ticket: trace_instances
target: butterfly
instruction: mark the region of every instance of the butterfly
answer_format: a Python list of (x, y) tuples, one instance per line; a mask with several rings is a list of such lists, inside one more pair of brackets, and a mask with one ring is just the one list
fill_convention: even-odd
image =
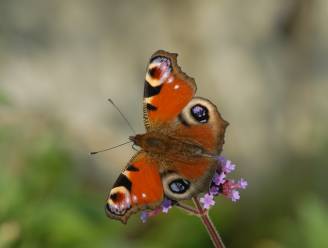
[(217, 167), (217, 156), (221, 153), (224, 142), (225, 129), (229, 125), (221, 116), (216, 106), (207, 99), (195, 96), (196, 86), (195, 80), (183, 72), (177, 63), (177, 54), (159, 50), (151, 56), (147, 69), (144, 86), (143, 110), (146, 133), (129, 137), (140, 150), (131, 159), (114, 184), (107, 199), (105, 210), (108, 217), (126, 223), (132, 214), (142, 210), (158, 208), (165, 198), (177, 202), (190, 199), (201, 193), (208, 191), (213, 176)]

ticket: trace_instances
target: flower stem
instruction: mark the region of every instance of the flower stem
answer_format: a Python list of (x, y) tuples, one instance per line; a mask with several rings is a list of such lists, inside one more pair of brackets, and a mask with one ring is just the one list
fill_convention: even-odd
[(186, 204), (182, 204), (184, 203), (177, 202), (176, 205), (178, 207), (188, 213), (192, 215), (194, 215), (199, 216), (200, 214), (200, 212), (196, 209)]
[(201, 205), (197, 197), (193, 197), (192, 199), (197, 209), (200, 214), (198, 215), (201, 219), (212, 241), (215, 248), (225, 248), (225, 245), (224, 245), (222, 240), (214, 225), (209, 216), (208, 211), (204, 210)]

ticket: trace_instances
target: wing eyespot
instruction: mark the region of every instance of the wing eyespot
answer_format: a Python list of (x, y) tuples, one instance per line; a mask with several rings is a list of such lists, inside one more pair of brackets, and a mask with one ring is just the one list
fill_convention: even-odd
[(189, 188), (190, 186), (190, 182), (186, 180), (181, 178), (182, 179), (176, 179), (169, 183), (169, 187), (172, 192), (178, 194), (182, 194), (186, 192)]
[(195, 190), (195, 189), (191, 182), (184, 178), (180, 175), (175, 172), (169, 173), (167, 170), (162, 176), (162, 180), (164, 192), (166, 196), (167, 197), (173, 200), (177, 200), (177, 201), (181, 200), (190, 199), (190, 198)]
[(207, 123), (209, 120), (209, 109), (204, 106), (200, 104), (196, 104), (190, 108), (190, 113), (193, 118), (198, 122), (204, 124), (202, 123)]
[(160, 66), (163, 65), (167, 66), (170, 70), (172, 69), (172, 65), (171, 61), (168, 57), (160, 56), (156, 56), (152, 58), (151, 59), (149, 63), (149, 65), (156, 64)]
[(196, 97), (192, 99), (182, 111), (179, 116), (179, 120), (184, 126), (189, 127), (193, 125), (203, 125), (211, 123), (214, 123), (217, 115), (217, 111), (216, 106), (212, 104), (209, 100), (203, 98), (197, 97)]

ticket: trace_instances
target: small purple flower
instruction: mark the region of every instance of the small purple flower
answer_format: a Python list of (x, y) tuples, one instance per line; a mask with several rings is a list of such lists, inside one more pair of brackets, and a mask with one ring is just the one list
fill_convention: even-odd
[(148, 215), (147, 211), (142, 211), (140, 215), (140, 218), (143, 223), (147, 223), (146, 222), (149, 216)]
[(215, 186), (212, 186), (210, 189), (209, 193), (214, 196), (217, 196), (219, 193), (219, 186), (218, 188), (215, 184)]
[(224, 183), (225, 182), (225, 178), (226, 176), (224, 172), (223, 172), (219, 174), (216, 172), (212, 180), (217, 186), (218, 186)]
[(240, 179), (237, 184), (236, 182), (235, 184), (234, 180), (226, 180), (226, 181), (222, 186), (222, 188), (220, 192), (222, 192), (222, 194), (229, 198), (234, 202), (235, 202), (240, 199), (240, 195), (238, 189), (245, 189), (247, 186), (247, 181), (243, 179)]
[(204, 195), (205, 196), (200, 198), (200, 202), (203, 203), (203, 207), (206, 209), (209, 209), (210, 207), (215, 205), (215, 201), (213, 199), (214, 196), (211, 194), (207, 193)]
[(248, 182), (242, 178), (241, 178), (238, 183), (241, 189), (246, 189), (247, 185), (248, 187)]
[(227, 160), (222, 156), (218, 156), (217, 159), (219, 162), (220, 160), (220, 164), (224, 165), (225, 164)]
[(234, 164), (229, 160), (227, 160), (225, 164), (224, 164), (222, 169), (223, 169), (224, 172), (228, 174), (229, 173), (230, 173), (234, 170), (235, 170), (236, 165)]
[(162, 203), (162, 212), (167, 214), (170, 208), (172, 208), (172, 201), (166, 198), (165, 198), (163, 202)]
[(240, 196), (239, 191), (235, 190), (232, 190), (230, 194), (230, 197), (233, 202), (235, 202), (239, 200), (240, 198)]

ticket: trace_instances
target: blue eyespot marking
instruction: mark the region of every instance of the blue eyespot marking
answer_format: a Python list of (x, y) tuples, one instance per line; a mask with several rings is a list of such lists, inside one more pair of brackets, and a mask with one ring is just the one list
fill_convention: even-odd
[(197, 104), (193, 106), (190, 111), (191, 111), (191, 115), (193, 116), (195, 120), (201, 123), (207, 123), (209, 119), (209, 113), (208, 109), (204, 106), (199, 104)]

